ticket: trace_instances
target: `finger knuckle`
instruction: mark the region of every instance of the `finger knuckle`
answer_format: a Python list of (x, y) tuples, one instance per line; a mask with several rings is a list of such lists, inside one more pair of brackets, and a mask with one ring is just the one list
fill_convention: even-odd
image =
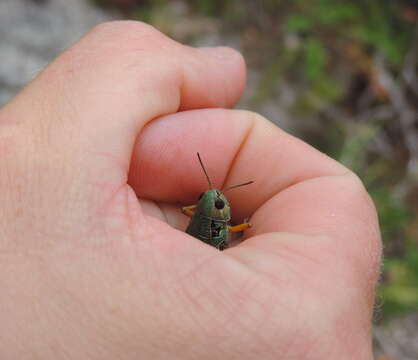
[(121, 20), (117, 20), (115, 21), (110, 21), (101, 23), (97, 25), (93, 28), (93, 32), (94, 31), (106, 34), (119, 36), (124, 33), (133, 31), (145, 33), (149, 32), (153, 32), (157, 33), (158, 31), (152, 26), (148, 24), (139, 21)]
[(146, 42), (149, 45), (153, 45), (162, 41), (166, 41), (168, 38), (154, 27), (148, 24), (138, 21), (109, 21), (96, 25), (89, 34), (94, 37), (99, 37), (103, 39), (107, 42), (117, 43), (121, 46), (128, 46), (132, 44), (138, 44), (139, 40), (142, 43)]

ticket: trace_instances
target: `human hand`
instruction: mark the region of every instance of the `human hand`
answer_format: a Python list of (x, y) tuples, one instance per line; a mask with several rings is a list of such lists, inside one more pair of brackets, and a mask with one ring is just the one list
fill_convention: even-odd
[[(0, 184), (0, 283), (2, 289), (0, 299), (0, 358), (9, 359), (371, 359), (371, 317), (381, 249), (375, 209), (358, 178), (341, 165), (252, 112), (213, 108), (232, 107), (244, 87), (245, 71), (241, 57), (229, 48), (195, 49), (174, 42), (147, 25), (130, 21), (102, 24), (57, 59), (49, 67), (0, 112), (0, 143), (1, 163)], [(255, 184), (228, 193), (234, 217), (239, 220), (251, 215), (253, 227), (244, 233), (245, 242), (221, 252), (184, 233), (188, 219), (181, 213), (179, 204), (191, 204), (208, 186), (195, 157), (199, 150), (217, 188), (253, 179)]]

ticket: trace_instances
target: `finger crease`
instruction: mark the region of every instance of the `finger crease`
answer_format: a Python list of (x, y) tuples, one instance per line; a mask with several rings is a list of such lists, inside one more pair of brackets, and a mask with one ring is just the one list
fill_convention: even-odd
[(236, 164), (242, 150), (246, 145), (253, 131), (255, 124), (255, 122), (253, 118), (251, 124), (251, 125), (248, 129), (243, 139), (240, 144), (238, 149), (235, 154), (228, 168), (228, 170), (223, 182), (222, 187), (222, 189), (224, 189), (226, 184), (228, 184), (228, 181), (232, 171)]

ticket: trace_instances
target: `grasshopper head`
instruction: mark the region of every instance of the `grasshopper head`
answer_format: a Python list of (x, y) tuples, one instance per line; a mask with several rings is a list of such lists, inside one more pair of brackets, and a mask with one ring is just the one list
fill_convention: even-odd
[[(231, 219), (231, 215), (230, 206), (228, 201), (224, 195), (222, 191), (212, 188), (212, 184), (208, 174), (202, 161), (199, 153), (197, 153), (198, 159), (204, 173), (207, 179), (210, 190), (209, 190), (202, 194), (199, 198), (199, 202), (197, 206), (197, 211), (201, 214), (212, 219), (217, 220), (223, 220), (227, 222)], [(231, 186), (223, 191), (227, 191), (241, 186), (247, 185), (252, 183), (253, 181)]]
[(210, 189), (201, 195), (197, 208), (198, 211), (205, 216), (218, 220), (222, 220), (229, 221), (231, 217), (231, 214), (229, 202), (221, 191), (216, 189)]

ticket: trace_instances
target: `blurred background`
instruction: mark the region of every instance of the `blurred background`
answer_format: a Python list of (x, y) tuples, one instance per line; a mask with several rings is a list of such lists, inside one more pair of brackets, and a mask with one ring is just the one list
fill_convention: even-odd
[(248, 87), (238, 107), (257, 111), (281, 127), (348, 166), (361, 177), (376, 203), (379, 213), (385, 249), (385, 255), (375, 311), (375, 347), (377, 360), (418, 360), (418, 194), (418, 0), (359, 0), (355, 1), (321, 0), (170, 0), (0, 0), (0, 106), (4, 104), (58, 54), (97, 23), (112, 19), (133, 19), (148, 22), (178, 41), (196, 46), (229, 45), (244, 53), (249, 68)]

